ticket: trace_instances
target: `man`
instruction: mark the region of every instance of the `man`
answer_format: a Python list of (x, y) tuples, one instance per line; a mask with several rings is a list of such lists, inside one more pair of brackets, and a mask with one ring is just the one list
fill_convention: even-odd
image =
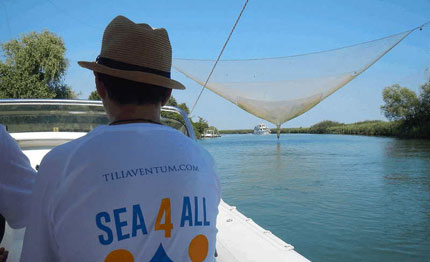
[(0, 209), (0, 213), (12, 228), (16, 229), (25, 227), (26, 224), (27, 212), (29, 208), (29, 200), (36, 175), (36, 171), (32, 168), (28, 159), (23, 153), (16, 142), (8, 133), (3, 125), (0, 125)]
[[(23, 153), (14, 139), (7, 133), (6, 128), (2, 125), (0, 125), (0, 209), (0, 244), (2, 242), (5, 231), (5, 222), (7, 221), (10, 227), (16, 229), (25, 227), (30, 201), (29, 201), (34, 183), (36, 172), (31, 166), (29, 160)], [(8, 255), (8, 251), (1, 247), (0, 248), (0, 262), (6, 262)]]
[(172, 89), (184, 89), (182, 84), (170, 79), (171, 57), (171, 48), (166, 29), (154, 29), (146, 24), (136, 24), (122, 16), (117, 16), (107, 27), (104, 33), (100, 55), (95, 62), (78, 62), (82, 66), (94, 71), (96, 87), (111, 122), (109, 126), (100, 126), (81, 138), (53, 149), (42, 161), (33, 193), (32, 209), (24, 241), (22, 261), (153, 261), (214, 261), (216, 234), (216, 220), (220, 198), (220, 188), (213, 161), (210, 155), (196, 143), (176, 130), (160, 124), (160, 109), (169, 99)]

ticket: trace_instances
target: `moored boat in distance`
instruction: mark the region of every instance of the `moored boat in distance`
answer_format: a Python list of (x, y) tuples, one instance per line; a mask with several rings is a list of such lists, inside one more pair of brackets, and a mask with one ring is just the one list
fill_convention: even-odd
[(271, 130), (263, 123), (260, 124), (254, 127), (254, 129), (253, 134), (258, 135), (267, 135), (271, 134)]
[(206, 138), (214, 138), (221, 137), (221, 136), (218, 131), (217, 129), (213, 128), (206, 128), (201, 136), (201, 138), (205, 139)]

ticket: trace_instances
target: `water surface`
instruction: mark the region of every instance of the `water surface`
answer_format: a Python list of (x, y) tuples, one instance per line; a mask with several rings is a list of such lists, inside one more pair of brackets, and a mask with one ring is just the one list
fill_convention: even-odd
[(281, 136), (279, 143), (275, 135), (264, 136), (246, 135), (225, 135), (221, 138), (199, 141), (213, 155), (217, 163), (221, 181), (223, 198), (228, 204), (237, 206), (240, 211), (285, 241), (293, 245), (299, 253), (314, 261), (430, 261), (430, 141), (358, 136), (289, 134)]

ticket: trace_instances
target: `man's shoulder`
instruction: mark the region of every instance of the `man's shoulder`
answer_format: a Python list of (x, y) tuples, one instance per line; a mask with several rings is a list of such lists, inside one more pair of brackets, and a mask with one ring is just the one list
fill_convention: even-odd
[(50, 150), (45, 156), (43, 160), (62, 161), (70, 156), (77, 149), (89, 138), (91, 133), (89, 133), (85, 135), (63, 144), (55, 147)]

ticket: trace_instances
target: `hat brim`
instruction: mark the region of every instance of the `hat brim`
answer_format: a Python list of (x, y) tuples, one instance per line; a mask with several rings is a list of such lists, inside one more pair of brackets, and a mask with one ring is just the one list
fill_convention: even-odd
[(186, 88), (181, 83), (170, 78), (150, 73), (137, 71), (129, 71), (116, 69), (105, 66), (94, 62), (78, 61), (78, 64), (82, 67), (86, 68), (93, 71), (109, 75), (116, 77), (138, 82), (150, 84), (168, 88), (173, 89), (178, 89), (183, 90)]

